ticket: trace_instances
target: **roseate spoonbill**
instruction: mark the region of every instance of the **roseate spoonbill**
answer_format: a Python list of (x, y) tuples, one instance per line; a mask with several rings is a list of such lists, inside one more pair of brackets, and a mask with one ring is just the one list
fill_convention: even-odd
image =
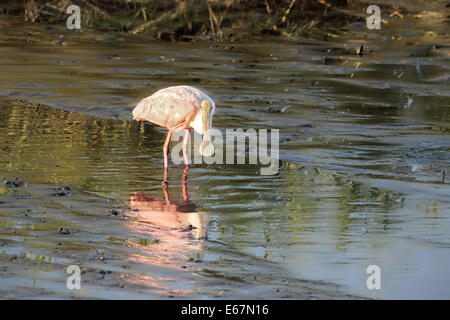
[(212, 124), (212, 119), (215, 109), (215, 103), (208, 95), (196, 88), (188, 86), (175, 86), (159, 90), (152, 95), (140, 101), (133, 111), (133, 116), (135, 120), (145, 120), (168, 128), (168, 134), (163, 148), (164, 154), (164, 168), (168, 169), (168, 157), (169, 145), (173, 132), (181, 130), (185, 130), (185, 134), (183, 142), (183, 155), (186, 166), (189, 166), (189, 161), (187, 149), (190, 133), (192, 129), (203, 135), (203, 140), (199, 151), (204, 156), (210, 156), (214, 154), (214, 149), (208, 129), (210, 129)]

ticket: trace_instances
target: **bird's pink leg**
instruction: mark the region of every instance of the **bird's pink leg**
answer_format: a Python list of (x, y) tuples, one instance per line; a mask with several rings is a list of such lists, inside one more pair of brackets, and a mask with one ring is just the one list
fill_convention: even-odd
[(186, 166), (183, 173), (182, 178), (182, 189), (183, 197), (184, 201), (189, 201), (187, 191), (187, 175), (189, 167), (187, 164)]
[(168, 133), (164, 146), (163, 150), (164, 152), (164, 168), (168, 168), (168, 161), (169, 145), (172, 135), (173, 131), (169, 129)]
[(162, 184), (163, 186), (163, 191), (165, 196), (166, 204), (170, 204), (170, 202), (168, 190), (168, 183), (166, 179), (165, 179)]
[(189, 166), (190, 163), (188, 154), (188, 150), (187, 150), (190, 134), (191, 129), (185, 129), (185, 134), (183, 144), (183, 151), (184, 161), (186, 166)]

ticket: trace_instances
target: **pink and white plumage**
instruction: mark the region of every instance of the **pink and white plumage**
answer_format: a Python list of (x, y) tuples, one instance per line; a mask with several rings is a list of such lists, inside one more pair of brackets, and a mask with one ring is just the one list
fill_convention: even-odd
[(189, 159), (187, 153), (187, 146), (190, 133), (192, 129), (203, 135), (203, 141), (200, 147), (200, 153), (205, 156), (211, 156), (214, 152), (214, 148), (208, 130), (212, 125), (212, 119), (215, 109), (215, 103), (207, 94), (196, 88), (188, 86), (175, 86), (162, 89), (150, 96), (140, 101), (133, 111), (133, 116), (135, 120), (145, 120), (168, 128), (169, 132), (164, 147), (164, 167), (168, 168), (168, 146), (173, 132), (181, 130), (186, 130), (183, 145), (183, 154), (186, 165), (189, 165)]

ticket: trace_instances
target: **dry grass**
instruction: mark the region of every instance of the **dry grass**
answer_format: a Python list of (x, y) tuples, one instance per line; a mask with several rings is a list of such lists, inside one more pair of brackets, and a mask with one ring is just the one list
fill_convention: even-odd
[[(333, 25), (337, 28), (360, 18), (348, 15), (339, 9), (353, 9), (362, 10), (367, 4), (365, 0), (184, 0), (21, 0), (17, 1), (3, 1), (0, 5), (0, 12), (10, 14), (20, 14), (27, 22), (62, 23), (67, 17), (65, 10), (71, 4), (80, 5), (83, 28), (96, 28), (102, 30), (112, 30), (145, 35), (162, 39), (177, 40), (190, 35), (212, 36), (216, 39), (235, 39), (264, 34), (296, 36), (306, 33), (315, 26), (325, 25)], [(379, 0), (384, 3), (391, 0)], [(410, 2), (417, 2), (422, 0), (414, 0)]]

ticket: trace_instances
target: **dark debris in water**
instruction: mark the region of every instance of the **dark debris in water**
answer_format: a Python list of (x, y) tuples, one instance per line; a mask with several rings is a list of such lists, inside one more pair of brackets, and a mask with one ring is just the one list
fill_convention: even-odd
[(65, 228), (60, 227), (58, 231), (59, 231), (59, 233), (67, 235), (72, 233), (71, 232), (71, 231)]
[(72, 188), (68, 186), (60, 186), (56, 188), (56, 196), (66, 196), (71, 194), (72, 190)]
[(65, 42), (61, 39), (53, 43), (54, 46), (65, 46), (66, 44), (66, 42)]
[(107, 275), (105, 274), (110, 274), (113, 272), (109, 270), (106, 270), (108, 271), (102, 270), (98, 272), (100, 273), (98, 274)]
[(18, 187), (26, 185), (26, 182), (23, 181), (19, 178), (15, 178), (11, 180), (9, 180), (7, 179), (3, 181), (3, 185), (7, 187)]
[(108, 216), (121, 217), (126, 217), (124, 213), (124, 210), (122, 209), (110, 209), (107, 211), (108, 215)]

